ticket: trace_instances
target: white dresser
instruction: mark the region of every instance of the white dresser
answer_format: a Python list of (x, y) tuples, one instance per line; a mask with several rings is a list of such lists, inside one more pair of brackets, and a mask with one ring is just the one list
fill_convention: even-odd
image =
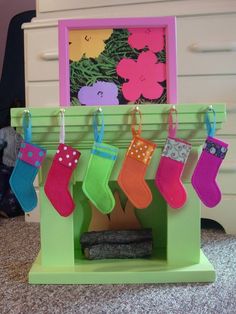
[[(33, 19), (31, 23), (24, 24), (25, 44), (25, 56), (26, 100), (27, 106), (40, 107), (59, 106), (58, 40), (57, 25), (58, 19), (73, 18), (137, 17), (152, 16), (168, 16), (173, 15), (177, 16), (177, 53), (178, 75), (178, 97), (179, 103), (216, 103), (223, 102), (227, 103), (228, 121), (218, 135), (223, 141), (229, 142), (230, 148), (227, 157), (222, 166), (218, 179), (223, 194), (221, 203), (214, 209), (202, 208), (202, 217), (212, 219), (220, 223), (228, 233), (236, 234), (236, 90), (236, 0), (168, 0), (164, 1), (138, 0), (70, 0), (66, 1), (60, 0), (37, 0), (37, 17)], [(39, 208), (37, 208), (25, 217), (27, 221), (39, 221)]]

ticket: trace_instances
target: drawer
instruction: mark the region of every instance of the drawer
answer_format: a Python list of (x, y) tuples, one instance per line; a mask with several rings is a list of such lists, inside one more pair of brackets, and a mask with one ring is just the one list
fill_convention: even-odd
[(58, 107), (59, 105), (59, 83), (58, 81), (56, 82), (35, 82), (27, 83), (26, 92), (26, 105), (30, 107)]
[(79, 17), (82, 18), (114, 17), (149, 16), (176, 16), (204, 14), (208, 13), (213, 14), (231, 13), (236, 11), (236, 3), (232, 0), (214, 0), (214, 5), (212, 5), (212, 0), (197, 1), (195, 0), (95, 0), (91, 1), (83, 0), (78, 1), (76, 0), (70, 0), (66, 1), (62, 0), (37, 0), (37, 17), (42, 18), (52, 17), (57, 19), (58, 17), (65, 18)]
[(235, 225), (236, 217), (236, 212), (235, 208), (236, 200), (236, 195), (222, 195), (222, 199), (220, 203), (215, 207), (213, 208), (208, 208), (203, 205), (202, 204), (201, 217), (213, 220), (219, 223), (224, 228), (226, 233), (231, 234), (236, 234), (236, 223)]
[[(228, 165), (225, 165), (225, 170), (223, 171), (222, 169), (222, 172), (226, 172), (224, 173), (231, 172), (236, 172), (236, 137), (230, 138), (218, 136), (220, 135), (217, 132), (216, 138), (218, 138), (225, 142), (229, 144), (229, 148), (222, 166), (223, 169), (224, 167), (225, 162)], [(234, 164), (234, 167), (232, 168), (230, 168), (231, 163), (232, 164)], [(235, 182), (236, 184), (236, 179)], [(227, 170), (228, 168), (228, 172)]]
[(217, 179), (218, 180), (216, 180), (222, 193), (227, 194), (231, 194), (236, 195), (236, 161), (232, 162), (234, 161), (228, 162), (226, 159), (221, 166)]
[[(222, 138), (221, 139), (229, 144), (229, 150), (227, 153), (226, 157), (221, 166), (217, 178), (216, 182), (217, 181), (221, 191), (226, 194), (234, 194), (236, 197), (236, 184), (235, 186), (236, 180), (236, 138), (232, 139), (228, 139)], [(197, 164), (198, 158), (196, 153), (192, 148), (192, 150), (189, 156), (183, 172), (182, 179), (183, 182), (191, 182), (191, 178), (195, 168)]]
[(236, 100), (234, 104), (228, 104), (227, 107), (227, 120), (224, 126), (221, 130), (219, 130), (217, 134), (220, 136), (229, 136), (236, 135), (236, 122), (235, 124), (236, 118)]
[(236, 74), (236, 33), (232, 30), (236, 29), (236, 14), (229, 15), (210, 15), (190, 17), (182, 17), (177, 19), (177, 28), (178, 36), (177, 40), (178, 46), (178, 63), (179, 75), (196, 75), (219, 74)]
[(214, 103), (226, 103), (227, 107), (227, 122), (224, 124), (222, 129), (218, 131), (218, 134), (223, 135), (236, 135), (236, 90), (235, 88), (236, 84), (236, 76), (231, 75), (225, 76), (189, 76), (188, 77), (182, 76), (178, 76), (178, 103), (210, 103), (214, 105)]
[(217, 135), (216, 137), (218, 137), (229, 144), (229, 149), (225, 158), (220, 168), (219, 175), (218, 173), (217, 181), (222, 192), (222, 193), (229, 194), (234, 194), (236, 195), (236, 147), (236, 138), (222, 138)]
[(40, 28), (25, 30), (25, 49), (26, 69), (26, 81), (58, 81), (59, 79), (58, 51), (58, 38), (57, 27), (50, 27), (46, 28)]
[[(38, 11), (42, 13), (57, 11), (81, 9), (92, 8), (104, 7), (111, 6), (120, 6), (124, 5), (131, 4), (145, 3), (147, 1), (143, 0), (101, 0), (95, 1), (79, 0), (81, 1), (75, 0), (66, 1), (62, 0), (42, 0), (38, 1)], [(154, 2), (159, 2), (164, 1), (162, 0), (157, 0)]]
[(236, 75), (208, 76), (184, 76), (178, 75), (178, 102), (181, 103), (217, 103), (225, 103), (231, 107), (231, 106), (236, 108)]

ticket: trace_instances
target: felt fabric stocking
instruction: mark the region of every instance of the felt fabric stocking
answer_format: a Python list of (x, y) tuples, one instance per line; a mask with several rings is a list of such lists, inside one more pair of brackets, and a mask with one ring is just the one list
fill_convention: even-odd
[(15, 167), (10, 178), (10, 184), (11, 188), (20, 204), (22, 208), (26, 213), (34, 209), (37, 205), (37, 196), (33, 184), (35, 178), (38, 172), (42, 162), (46, 155), (46, 150), (41, 147), (24, 141), (21, 145), (20, 151), (17, 158)]
[[(211, 105), (206, 112), (205, 117), (205, 122), (208, 135), (203, 148), (202, 152), (198, 161), (192, 177), (192, 183), (193, 187), (201, 200), (207, 207), (213, 207), (217, 205), (221, 199), (221, 192), (216, 181), (216, 178), (221, 164), (227, 152), (228, 148), (228, 144), (215, 138), (216, 122), (216, 113)], [(213, 114), (213, 122), (210, 121), (210, 114)]]
[(110, 213), (113, 209), (115, 205), (115, 200), (112, 192), (109, 187), (108, 182), (117, 157), (118, 151), (116, 147), (103, 143), (97, 143), (95, 142), (92, 148), (91, 154), (88, 165), (83, 184), (82, 188), (84, 193), (95, 206), (99, 210), (103, 213), (106, 214)]
[(214, 207), (220, 202), (221, 198), (221, 192), (216, 181), (216, 179), (220, 166), (224, 159), (227, 152), (228, 144), (217, 139), (212, 137), (208, 136), (206, 140), (200, 157), (198, 161), (192, 177), (192, 184), (199, 197), (204, 204), (208, 207)]
[(60, 143), (57, 150), (56, 155), (55, 155), (50, 169), (47, 176), (46, 182), (44, 187), (45, 193), (52, 204), (61, 216), (67, 217), (73, 212), (75, 205), (69, 190), (68, 188), (71, 176), (78, 163), (80, 156), (80, 152), (79, 152), (70, 146)]
[(181, 178), (185, 164), (192, 146), (186, 142), (176, 138), (172, 138), (168, 137), (163, 151), (161, 157), (155, 178), (155, 183), (158, 189), (166, 201), (171, 207), (176, 209), (182, 207), (185, 203), (187, 198), (187, 194), (183, 184)]
[[(165, 144), (160, 160), (156, 174), (155, 179), (155, 184), (162, 195), (168, 204), (173, 208), (177, 209), (182, 207), (185, 203), (187, 199), (187, 194), (181, 179), (185, 164), (191, 149), (191, 144), (184, 141), (180, 139), (176, 138), (176, 134), (178, 126), (177, 115), (177, 111), (174, 106), (169, 110), (168, 123), (168, 137)], [(173, 122), (173, 116), (175, 113), (175, 122)]]
[(145, 180), (145, 175), (149, 164), (153, 154), (156, 147), (156, 144), (142, 138), (138, 136), (135, 136), (132, 141), (129, 147), (118, 178), (118, 183), (128, 198), (135, 207), (141, 209), (148, 207), (152, 200), (152, 193)]
[[(132, 128), (133, 139), (129, 147), (118, 178), (118, 183), (132, 204), (137, 208), (141, 209), (145, 208), (149, 206), (152, 200), (152, 193), (145, 180), (145, 175), (153, 154), (157, 145), (156, 144), (141, 137), (141, 113), (139, 109), (135, 109), (132, 113), (133, 122), (131, 130)], [(138, 112), (140, 117), (140, 121), (138, 130), (136, 131), (134, 126), (135, 112)]]
[[(112, 192), (109, 187), (108, 182), (118, 154), (118, 149), (111, 145), (102, 142), (104, 133), (104, 122), (103, 115), (102, 111), (96, 111), (93, 118), (94, 137), (95, 141), (92, 148), (91, 153), (86, 172), (83, 183), (82, 189), (85, 194), (98, 210), (100, 210), (103, 214), (107, 214), (111, 212), (115, 205), (115, 200)], [(100, 115), (102, 119), (102, 123), (101, 128), (99, 133), (98, 129), (98, 119)]]

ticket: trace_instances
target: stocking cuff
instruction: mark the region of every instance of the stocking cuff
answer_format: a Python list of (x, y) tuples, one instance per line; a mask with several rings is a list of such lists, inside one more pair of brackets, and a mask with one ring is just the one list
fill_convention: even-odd
[(75, 169), (77, 165), (81, 153), (70, 146), (60, 143), (58, 147), (57, 152), (54, 158), (61, 164), (72, 169)]
[(46, 155), (46, 150), (36, 145), (30, 143), (24, 142), (20, 144), (22, 145), (21, 146), (20, 151), (18, 155), (18, 158), (23, 161), (36, 167), (39, 168)]
[(166, 142), (162, 155), (163, 156), (167, 157), (173, 160), (179, 161), (180, 162), (185, 163), (191, 150), (191, 144), (186, 142), (179, 139), (173, 138), (168, 137), (166, 141)]
[(203, 149), (204, 151), (221, 159), (224, 159), (226, 155), (228, 148), (228, 144), (221, 141), (217, 139), (213, 138), (209, 136), (208, 136), (205, 142)]
[(118, 150), (119, 149), (111, 145), (104, 143), (99, 143), (95, 142), (91, 151), (92, 154), (108, 159), (115, 160), (117, 159)]
[(128, 156), (141, 162), (147, 165), (149, 164), (155, 149), (157, 145), (156, 144), (152, 142), (142, 138), (138, 136), (135, 136), (132, 141), (129, 147), (127, 154)]

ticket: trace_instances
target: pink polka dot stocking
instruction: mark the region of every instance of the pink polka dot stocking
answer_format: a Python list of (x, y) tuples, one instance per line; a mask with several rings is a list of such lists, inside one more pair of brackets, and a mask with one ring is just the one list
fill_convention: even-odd
[(74, 202), (69, 190), (69, 184), (71, 176), (78, 163), (80, 156), (80, 152), (69, 146), (61, 143), (58, 147), (57, 153), (54, 157), (50, 170), (49, 170), (44, 188), (46, 194), (48, 198), (54, 207), (60, 215), (65, 217), (70, 215), (73, 211), (75, 206)]

